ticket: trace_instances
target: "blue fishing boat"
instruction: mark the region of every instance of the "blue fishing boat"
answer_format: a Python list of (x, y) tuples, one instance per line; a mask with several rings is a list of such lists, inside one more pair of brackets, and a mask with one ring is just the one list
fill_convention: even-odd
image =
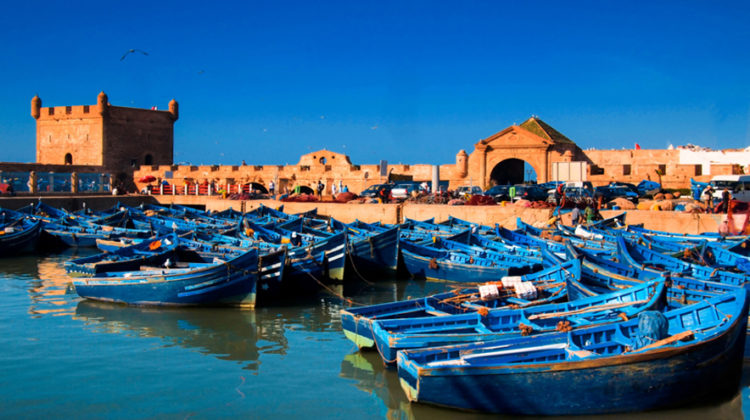
[(546, 250), (546, 248), (536, 248), (521, 244), (512, 244), (492, 239), (488, 236), (473, 234), (471, 234), (469, 238), (468, 245), (477, 246), (486, 249), (502, 253), (524, 256), (534, 259), (544, 258), (544, 254), (542, 251)]
[[(514, 248), (501, 244), (494, 246), (483, 246), (467, 244), (446, 238), (435, 238), (430, 246), (437, 249), (441, 249), (453, 251), (475, 257), (491, 260), (499, 264), (504, 264), (508, 261), (542, 265), (544, 258), (542, 253), (537, 250), (530, 252), (524, 252), (518, 247)], [(471, 234), (470, 239), (476, 235)]]
[(64, 265), (67, 274), (72, 277), (91, 277), (105, 272), (138, 270), (140, 266), (161, 266), (170, 258), (177, 261), (177, 249), (179, 241), (176, 235), (172, 234), (150, 240), (145, 240), (137, 244), (116, 249), (114, 251), (66, 261)]
[(14, 211), (6, 209), (0, 209), (0, 257), (15, 255), (30, 251), (36, 248), (42, 227), (42, 221)]
[(452, 228), (465, 229), (470, 229), (474, 234), (491, 237), (495, 235), (495, 228), (491, 226), (482, 225), (477, 223), (474, 223), (450, 216), (446, 221), (441, 223)]
[(664, 279), (668, 281), (667, 295), (670, 301), (682, 305), (690, 303), (694, 303), (719, 294), (735, 292), (739, 286), (704, 280), (700, 280), (692, 277), (671, 275), (671, 273), (645, 270), (625, 264), (621, 264), (592, 254), (568, 244), (571, 257), (581, 259), (582, 274), (580, 278), (581, 284), (571, 281), (568, 285), (569, 299), (573, 300), (594, 295), (632, 287), (653, 279)]
[(602, 254), (609, 253), (613, 253), (615, 247), (614, 243), (609, 242), (602, 236), (598, 236), (580, 237), (573, 234), (569, 234), (560, 227), (545, 229), (537, 228), (528, 224), (517, 218), (517, 232), (522, 233), (527, 235), (549, 243), (551, 238), (558, 236), (563, 237), (574, 243), (576, 246), (592, 250)]
[(528, 282), (537, 286), (538, 292), (535, 299), (522, 298), (510, 295), (497, 296), (496, 298), (482, 298), (478, 286), (461, 288), (421, 298), (345, 309), (341, 309), (341, 321), (345, 336), (355, 343), (359, 348), (369, 348), (374, 346), (372, 323), (376, 320), (438, 316), (468, 313), (498, 308), (507, 308), (510, 304), (521, 308), (531, 305), (535, 305), (562, 300), (566, 297), (565, 279), (570, 276), (580, 276), (580, 264), (577, 260), (514, 279), (519, 282)]
[(626, 230), (640, 233), (647, 236), (653, 236), (663, 240), (692, 241), (700, 242), (705, 241), (733, 241), (746, 239), (742, 236), (724, 237), (715, 232), (707, 232), (700, 234), (687, 234), (677, 233), (648, 229), (638, 226), (628, 225)]
[(737, 392), (741, 376), (749, 305), (744, 289), (661, 314), (654, 311), (642, 312), (637, 319), (560, 333), (554, 333), (471, 344), (398, 352), (398, 373), (401, 384), (409, 400), (462, 409), (516, 415), (585, 415), (643, 411), (669, 408), (724, 398)]
[(660, 271), (667, 271), (680, 275), (692, 276), (701, 279), (735, 285), (744, 285), (750, 281), (750, 277), (745, 274), (731, 272), (711, 267), (689, 263), (674, 257), (662, 254), (643, 246), (627, 241), (620, 237), (618, 240), (618, 254), (620, 261), (645, 270)]
[(42, 240), (45, 246), (54, 247), (97, 247), (97, 240), (103, 240), (112, 241), (121, 237), (140, 238), (145, 238), (150, 236), (150, 232), (143, 230), (128, 229), (95, 224), (69, 225), (45, 222), (43, 225)]
[(111, 272), (101, 273), (94, 277), (72, 279), (78, 295), (87, 299), (145, 306), (235, 306), (245, 308), (254, 308), (256, 298), (256, 283), (258, 271), (258, 249), (252, 249), (221, 260), (215, 258), (201, 262), (177, 263), (168, 267), (142, 267), (139, 271)]
[(438, 317), (384, 320), (376, 320), (373, 324), (373, 332), (378, 350), (387, 366), (395, 365), (397, 352), (403, 350), (493, 340), (513, 336), (523, 336), (561, 331), (568, 331), (590, 326), (615, 322), (634, 317), (645, 310), (663, 310), (666, 303), (665, 286), (664, 281), (655, 280), (638, 286), (615, 292), (597, 295), (569, 302), (541, 305), (518, 309), (490, 310), (485, 313), (479, 312)]
[[(692, 250), (698, 252), (691, 252), (687, 255), (692, 258), (698, 263), (725, 270), (736, 270), (750, 275), (750, 258), (734, 250), (743, 248), (740, 246), (733, 246), (728, 249), (723, 247), (721, 243), (713, 242), (708, 242), (699, 250)], [(746, 244), (746, 242), (741, 243)]]
[(392, 275), (396, 273), (398, 267), (399, 245), (399, 228), (397, 227), (377, 232), (346, 225), (347, 233), (347, 253), (353, 270), (361, 276), (365, 273), (377, 272)]
[(414, 278), (431, 280), (463, 282), (481, 282), (494, 281), (506, 276), (527, 274), (541, 269), (541, 263), (518, 256), (506, 255), (504, 261), (500, 261), (477, 257), (457, 252), (417, 244), (410, 241), (401, 241), (400, 246), (405, 267)]
[[(202, 255), (222, 258), (227, 254), (243, 252), (253, 248), (258, 249), (258, 275), (256, 291), (256, 305), (266, 305), (289, 296), (299, 296), (299, 292), (291, 293), (289, 289), (293, 288), (285, 283), (285, 273), (288, 264), (287, 259), (288, 250), (286, 246), (274, 246), (270, 244), (226, 237), (219, 235), (208, 235), (197, 233), (196, 237), (210, 236), (210, 240), (189, 240), (184, 238), (180, 239), (181, 246), (196, 252)], [(306, 290), (317, 290), (316, 286)]]

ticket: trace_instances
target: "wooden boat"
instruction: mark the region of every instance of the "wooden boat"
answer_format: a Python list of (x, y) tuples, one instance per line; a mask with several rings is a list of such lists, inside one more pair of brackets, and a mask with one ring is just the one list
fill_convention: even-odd
[(286, 290), (291, 293), (297, 293), (301, 292), (306, 294), (313, 290), (319, 290), (321, 281), (328, 279), (341, 281), (344, 277), (344, 271), (346, 259), (346, 232), (341, 232), (324, 239), (320, 239), (309, 245), (288, 249), (288, 256), (290, 264), (285, 275)]
[(741, 378), (748, 312), (748, 301), (745, 290), (740, 290), (664, 313), (662, 318), (649, 311), (632, 320), (570, 331), (463, 345), (403, 351), (398, 353), (398, 373), (401, 384), (409, 400), (456, 408), (514, 415), (585, 415), (665, 409), (730, 396), (737, 392)]
[(191, 240), (180, 238), (180, 246), (205, 256), (224, 258), (228, 254), (245, 252), (249, 249), (257, 249), (259, 253), (257, 270), (258, 276), (256, 290), (256, 305), (264, 305), (284, 298), (287, 294), (295, 296), (299, 293), (290, 293), (291, 286), (285, 284), (285, 273), (287, 266), (287, 246), (276, 247), (261, 243), (251, 243), (250, 241), (237, 239), (231, 242), (232, 238), (224, 237), (224, 241), (217, 241), (217, 235), (208, 235), (197, 233), (196, 237), (209, 236), (210, 240)]
[(580, 258), (582, 267), (581, 286), (569, 281), (568, 286), (569, 299), (572, 300), (631, 287), (653, 279), (664, 279), (668, 281), (667, 295), (671, 302), (677, 302), (681, 305), (692, 303), (720, 294), (736, 291), (737, 286), (683, 276), (676, 276), (666, 272), (644, 270), (587, 253), (568, 244), (572, 258)]
[(137, 238), (145, 238), (151, 236), (150, 232), (143, 230), (129, 229), (100, 225), (89, 224), (75, 225), (68, 225), (44, 222), (43, 227), (42, 240), (45, 246), (54, 247), (97, 247), (97, 240), (104, 240), (111, 241), (122, 237)]
[[(597, 295), (569, 302), (540, 305), (519, 309), (491, 310), (484, 313), (476, 312), (472, 313), (437, 317), (383, 320), (375, 320), (372, 327), (377, 349), (388, 366), (395, 365), (397, 352), (401, 350), (440, 346), (481, 341), (495, 340), (506, 337), (572, 330), (593, 325), (616, 322), (634, 317), (645, 310), (663, 310), (666, 304), (665, 281), (654, 280), (625, 290)], [(567, 280), (579, 281), (572, 274)]]
[(399, 245), (399, 228), (397, 227), (378, 232), (360, 229), (356, 227), (347, 225), (347, 251), (352, 267), (357, 273), (384, 272), (392, 275), (396, 273), (398, 267)]
[(128, 271), (137, 270), (141, 265), (154, 266), (160, 266), (170, 259), (177, 260), (176, 255), (179, 240), (175, 234), (165, 236), (143, 241), (137, 244), (120, 248), (110, 252), (70, 260), (65, 262), (64, 266), (67, 274), (72, 277), (91, 277), (102, 273), (114, 271)]
[(483, 236), (488, 236), (490, 237), (495, 235), (495, 228), (491, 226), (482, 225), (477, 223), (474, 223), (450, 216), (446, 221), (441, 223), (452, 228), (465, 229), (470, 228), (473, 234), (477, 234)]
[(645, 270), (666, 271), (680, 275), (686, 275), (695, 277), (701, 279), (735, 285), (745, 285), (750, 279), (747, 275), (743, 274), (726, 271), (711, 267), (693, 264), (687, 262), (671, 256), (665, 255), (638, 244), (626, 241), (621, 236), (618, 240), (618, 254), (620, 261)]
[(744, 237), (738, 236), (723, 237), (715, 232), (707, 232), (700, 234), (684, 234), (648, 229), (638, 226), (627, 226), (626, 230), (640, 233), (647, 236), (653, 236), (663, 240), (693, 241), (697, 242), (708, 241), (736, 241), (745, 239)]
[(411, 276), (418, 279), (461, 282), (484, 282), (498, 280), (505, 276), (526, 274), (541, 269), (541, 264), (532, 260), (528, 260), (524, 257), (506, 255), (505, 261), (500, 261), (471, 256), (466, 254), (417, 244), (410, 241), (401, 241), (400, 245), (404, 263)]
[(543, 250), (547, 248), (535, 248), (524, 245), (509, 244), (509, 243), (491, 239), (487, 236), (474, 234), (472, 233), (467, 244), (503, 253), (529, 257), (529, 258), (536, 259), (544, 258)]
[(415, 299), (385, 303), (341, 310), (341, 321), (345, 336), (355, 343), (359, 348), (369, 348), (375, 345), (372, 326), (374, 320), (409, 318), (469, 313), (498, 308), (505, 308), (509, 305), (515, 305), (522, 308), (531, 305), (558, 301), (566, 297), (565, 278), (571, 275), (580, 276), (580, 263), (576, 260), (521, 277), (517, 280), (529, 282), (537, 286), (539, 292), (537, 298), (532, 300), (505, 295), (492, 299), (482, 299), (477, 286), (458, 288), (452, 291)]
[(78, 295), (87, 299), (136, 305), (157, 306), (236, 306), (246, 308), (255, 307), (256, 291), (256, 283), (258, 272), (258, 252), (256, 248), (229, 257), (225, 260), (205, 260), (201, 262), (177, 263), (176, 268), (158, 267), (141, 267), (140, 271), (112, 272), (102, 273), (95, 277), (73, 279), (73, 284)]
[(541, 266), (544, 259), (541, 252), (526, 252), (520, 253), (518, 248), (506, 247), (508, 251), (503, 251), (500, 246), (490, 247), (471, 245), (445, 238), (435, 238), (430, 246), (433, 248), (446, 250), (461, 253), (472, 257), (485, 259), (493, 261), (500, 265), (508, 263), (533, 264)]
[(599, 253), (613, 253), (615, 247), (614, 243), (609, 242), (603, 237), (581, 237), (574, 235), (567, 235), (565, 230), (562, 230), (562, 227), (557, 227), (550, 229), (541, 229), (530, 225), (517, 218), (516, 224), (518, 228), (516, 231), (549, 243), (554, 236), (561, 236), (566, 238), (572, 242), (577, 246), (595, 251)]
[(699, 263), (724, 270), (735, 270), (746, 274), (750, 274), (750, 258), (734, 250), (742, 247), (733, 246), (728, 249), (715, 242), (707, 242), (705, 246), (697, 252), (691, 252), (688, 256), (693, 258)]
[(0, 209), (0, 257), (20, 254), (25, 252), (32, 251), (37, 245), (42, 226), (42, 221), (14, 211), (6, 209)]

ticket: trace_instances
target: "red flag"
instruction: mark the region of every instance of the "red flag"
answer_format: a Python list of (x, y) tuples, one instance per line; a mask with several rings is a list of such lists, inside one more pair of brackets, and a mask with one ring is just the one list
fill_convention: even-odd
[(640, 150), (641, 148), (639, 144), (637, 143), (635, 143), (635, 150)]

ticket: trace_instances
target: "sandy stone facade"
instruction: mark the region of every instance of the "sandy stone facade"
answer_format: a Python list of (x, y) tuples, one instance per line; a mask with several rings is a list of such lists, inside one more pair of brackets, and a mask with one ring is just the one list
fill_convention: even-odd
[[(174, 186), (177, 194), (183, 193), (186, 186), (209, 183), (217, 185), (250, 185), (263, 192), (273, 180), (279, 193), (298, 186), (313, 187), (320, 181), (324, 184), (326, 196), (330, 194), (332, 185), (346, 185), (350, 191), (359, 192), (372, 185), (392, 181), (408, 180), (420, 182), (432, 180), (433, 166), (425, 164), (407, 165), (356, 164), (343, 154), (322, 150), (302, 155), (297, 165), (209, 165), (203, 166), (173, 165), (174, 125), (179, 116), (177, 102), (172, 99), (167, 110), (151, 110), (112, 106), (103, 92), (98, 96), (96, 105), (42, 107), (41, 99), (35, 96), (31, 102), (31, 114), (36, 120), (37, 165), (87, 166), (132, 180), (150, 176)], [(466, 185), (477, 185), (485, 189), (495, 184), (520, 183), (532, 168), (538, 182), (553, 181), (554, 165), (582, 163), (582, 177), (597, 185), (618, 181), (637, 183), (644, 179), (660, 181), (665, 188), (689, 188), (690, 180), (707, 181), (714, 175), (746, 173), (750, 168), (750, 151), (720, 151), (704, 153), (682, 149), (664, 150), (583, 150), (572, 141), (537, 117), (532, 117), (521, 124), (511, 126), (476, 143), (470, 153), (460, 150), (455, 156), (455, 163), (439, 165), (440, 180), (449, 182), (450, 189)], [(141, 189), (145, 183), (128, 183), (132, 189)]]
[[(523, 181), (525, 163), (532, 167), (539, 183), (552, 180), (552, 166), (556, 163), (585, 162), (588, 170), (584, 177), (595, 185), (603, 185), (613, 181), (637, 183), (645, 179), (661, 182), (664, 188), (689, 188), (691, 178), (700, 181), (709, 181), (713, 175), (744, 173), (750, 161), (742, 163), (745, 154), (737, 155), (740, 162), (731, 164), (705, 162), (681, 164), (681, 159), (686, 160), (684, 150), (582, 150), (572, 141), (536, 117), (532, 117), (520, 125), (513, 125), (476, 143), (471, 154), (461, 149), (456, 155), (454, 164), (439, 165), (440, 180), (449, 180), (449, 188), (467, 185), (478, 185), (486, 189), (494, 184), (517, 183)], [(149, 175), (179, 187), (189, 184), (212, 182), (218, 185), (253, 184), (255, 189), (263, 190), (272, 179), (280, 192), (291, 190), (297, 185), (312, 187), (319, 181), (324, 182), (326, 195), (330, 194), (332, 183), (347, 185), (351, 191), (358, 192), (372, 185), (395, 180), (430, 181), (432, 177), (432, 165), (388, 165), (383, 171), (378, 164), (363, 165), (353, 164), (348, 156), (325, 150), (302, 155), (297, 165), (224, 166), (186, 166), (164, 165), (141, 166), (135, 173), (136, 179)]]
[(115, 174), (126, 174), (128, 178), (139, 165), (168, 164), (173, 163), (174, 123), (178, 118), (178, 103), (173, 99), (166, 111), (152, 110), (112, 106), (109, 102), (106, 94), (102, 92), (98, 95), (96, 105), (42, 107), (42, 100), (36, 96), (31, 100), (31, 114), (36, 121), (36, 160), (38, 164), (77, 165), (99, 166), (105, 171)]

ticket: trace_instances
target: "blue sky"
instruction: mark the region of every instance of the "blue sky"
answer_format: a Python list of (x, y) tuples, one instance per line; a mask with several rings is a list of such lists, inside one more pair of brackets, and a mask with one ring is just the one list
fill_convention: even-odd
[[(12, 2), (0, 16), (0, 79), (0, 161), (32, 162), (35, 158), (35, 124), (30, 115), (30, 99), (37, 93), (45, 106), (95, 104), (98, 92), (105, 91), (113, 105), (164, 109), (173, 97), (180, 103), (180, 119), (175, 126), (175, 162), (236, 164), (241, 160), (261, 164), (296, 163), (301, 154), (324, 148), (350, 155), (354, 163), (452, 163), (459, 149), (472, 150), (475, 142), (535, 114), (585, 148), (632, 148), (637, 141), (644, 149), (692, 143), (715, 148), (748, 147), (750, 139), (750, 2), (498, 2), (311, 1), (225, 2), (98, 2), (48, 3)], [(150, 55), (132, 54), (120, 61), (122, 54), (133, 47)]]

